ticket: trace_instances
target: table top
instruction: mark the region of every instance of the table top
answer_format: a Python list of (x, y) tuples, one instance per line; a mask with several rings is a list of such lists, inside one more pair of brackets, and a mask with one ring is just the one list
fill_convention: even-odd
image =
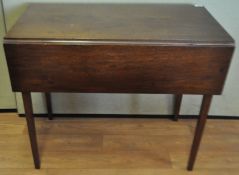
[(25, 12), (5, 37), (5, 41), (13, 41), (62, 42), (70, 41), (73, 42), (114, 43), (136, 43), (173, 44), (179, 44), (194, 45), (198, 44), (213, 45), (233, 45), (234, 41), (226, 31), (221, 26), (209, 13), (204, 7), (198, 7), (188, 4), (127, 4), (53, 4), (30, 4)]

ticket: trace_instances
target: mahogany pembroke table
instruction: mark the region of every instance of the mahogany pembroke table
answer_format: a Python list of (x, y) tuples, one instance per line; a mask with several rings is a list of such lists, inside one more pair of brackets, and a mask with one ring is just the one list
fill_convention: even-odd
[(13, 91), (22, 93), (35, 168), (40, 169), (40, 163), (30, 92), (45, 92), (49, 114), (51, 111), (50, 92), (111, 93), (176, 94), (175, 109), (175, 114), (178, 115), (181, 101), (183, 94), (198, 94), (203, 95), (203, 100), (188, 163), (188, 170), (192, 170), (195, 161), (211, 101), (213, 95), (221, 95), (234, 48), (234, 42), (231, 37), (207, 11), (204, 7), (198, 7), (188, 4), (86, 4), (29, 4), (28, 8), (4, 38), (4, 47)]

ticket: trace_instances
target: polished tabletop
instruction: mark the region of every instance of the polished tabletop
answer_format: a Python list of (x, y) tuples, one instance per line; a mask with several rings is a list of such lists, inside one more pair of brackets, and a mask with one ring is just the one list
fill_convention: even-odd
[(131, 42), (135, 43), (140, 42), (149, 42), (159, 44), (187, 44), (191, 45), (198, 44), (212, 45), (218, 44), (229, 45), (233, 45), (233, 40), (230, 36), (210, 14), (204, 7), (198, 7), (188, 4), (132, 4), (30, 4), (23, 15), (5, 37), (6, 40), (22, 40), (29, 41), (33, 40), (42, 41), (56, 41), (65, 40), (85, 42)]

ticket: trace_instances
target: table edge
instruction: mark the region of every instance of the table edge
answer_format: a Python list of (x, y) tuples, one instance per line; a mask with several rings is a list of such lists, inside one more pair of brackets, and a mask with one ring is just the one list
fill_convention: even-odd
[(73, 40), (75, 39), (70, 40), (50, 39), (10, 39), (5, 37), (3, 41), (3, 44), (32, 44), (53, 45), (136, 45), (151, 46), (149, 45), (156, 46), (182, 46), (195, 47), (199, 46), (218, 47), (235, 47), (235, 43), (234, 41), (220, 42), (208, 42), (188, 41), (183, 41), (177, 40), (174, 41), (170, 40), (171, 41), (164, 40), (166, 41), (159, 40), (161, 41), (153, 40)]

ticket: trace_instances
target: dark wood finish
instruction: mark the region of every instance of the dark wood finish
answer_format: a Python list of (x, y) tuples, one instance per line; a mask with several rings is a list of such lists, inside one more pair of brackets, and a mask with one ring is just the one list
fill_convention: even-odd
[(183, 94), (182, 96), (182, 94), (177, 94), (175, 95), (174, 110), (174, 118), (172, 118), (176, 121), (178, 121), (178, 117), (180, 112), (181, 103)]
[(36, 39), (39, 41), (44, 42), (47, 40), (64, 40), (85, 41), (109, 41), (113, 42), (120, 41), (129, 41), (134, 42), (141, 41), (147, 41), (157, 43), (168, 43), (173, 44), (182, 43), (195, 44), (204, 43), (211, 44), (232, 43), (232, 39), (209, 13), (204, 7), (196, 7), (190, 4), (116, 4), (30, 4), (29, 7), (13, 28), (8, 33), (5, 38), (8, 39)]
[(33, 115), (32, 103), (31, 96), (30, 92), (22, 92), (22, 94), (24, 105), (25, 112), (27, 124), (28, 130), (30, 141), (32, 152), (34, 163), (36, 169), (40, 169), (40, 161), (38, 149), (36, 134), (35, 123)]
[[(23, 92), (24, 102), (35, 164), (36, 168), (40, 168), (36, 141), (34, 121), (32, 115), (30, 92), (77, 92), (100, 93), (152, 93), (177, 94), (175, 114), (178, 115), (180, 104), (180, 94), (204, 94), (203, 102), (190, 157), (188, 169), (192, 170), (195, 160), (212, 95), (221, 94), (234, 48), (234, 42), (231, 37), (207, 11), (205, 8), (188, 5), (145, 4), (140, 5), (134, 4), (101, 4), (31, 4), (23, 15), (4, 38), (4, 45), (13, 91)], [(51, 112), (50, 97), (46, 96), (48, 111)]]
[(67, 92), (130, 93), (137, 93), (194, 94), (220, 94), (222, 90), (225, 78), (229, 65), (233, 49), (232, 47), (209, 47), (203, 46), (199, 47), (171, 46), (155, 46), (109, 45), (61, 45), (23, 44), (5, 44), (5, 48), (12, 85), (14, 91), (54, 92)]
[(191, 149), (190, 157), (189, 158), (188, 165), (187, 169), (189, 170), (193, 170), (193, 169), (197, 154), (200, 144), (203, 133), (203, 132), (205, 125), (207, 117), (211, 102), (212, 98), (212, 95), (204, 95), (201, 107), (200, 114), (195, 131), (195, 133), (193, 143)]
[(48, 119), (51, 120), (53, 119), (52, 113), (52, 109), (51, 94), (49, 93), (45, 93), (46, 103), (47, 111), (48, 115)]

